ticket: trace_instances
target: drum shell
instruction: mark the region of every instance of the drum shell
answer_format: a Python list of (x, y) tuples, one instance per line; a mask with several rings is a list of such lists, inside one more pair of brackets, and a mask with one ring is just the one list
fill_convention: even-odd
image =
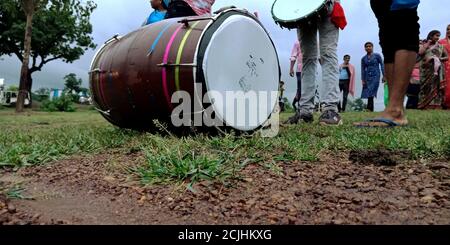
[[(153, 120), (157, 119), (165, 122), (169, 121), (173, 107), (169, 102), (168, 96), (177, 91), (174, 81), (177, 72), (179, 79), (179, 89), (194, 94), (194, 68), (186, 66), (174, 67), (168, 67), (160, 66), (165, 62), (175, 64), (179, 57), (180, 44), (189, 32), (182, 50), (180, 63), (193, 64), (197, 47), (203, 32), (211, 20), (201, 20), (190, 23), (190, 25), (195, 24), (195, 29), (179, 23), (180, 18), (167, 20), (141, 28), (119, 39), (113, 39), (101, 49), (92, 64), (90, 75), (90, 84), (94, 102), (105, 118), (113, 124), (124, 128), (145, 129), (151, 127)], [(163, 73), (166, 73), (166, 81), (164, 81)]]

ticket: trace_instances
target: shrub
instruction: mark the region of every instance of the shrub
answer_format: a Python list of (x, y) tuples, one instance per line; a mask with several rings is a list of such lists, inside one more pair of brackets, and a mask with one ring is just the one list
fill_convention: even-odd
[(348, 100), (348, 106), (346, 107), (350, 108), (350, 111), (359, 112), (360, 112), (364, 111), (367, 106), (361, 98), (359, 98), (353, 101)]
[(66, 96), (62, 96), (62, 97), (54, 99), (50, 101), (48, 100), (43, 102), (42, 107), (41, 105), (41, 110), (49, 112), (73, 112), (76, 110), (73, 104), (72, 99), (72, 98)]

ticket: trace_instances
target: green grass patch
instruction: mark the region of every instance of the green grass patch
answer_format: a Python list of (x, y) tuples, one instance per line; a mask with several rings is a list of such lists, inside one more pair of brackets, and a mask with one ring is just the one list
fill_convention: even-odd
[(94, 112), (70, 113), (33, 113), (30, 115), (16, 115), (11, 112), (0, 115), (0, 166), (16, 167), (38, 165), (59, 159), (66, 156), (81, 154), (95, 153), (105, 149), (122, 147), (130, 141), (136, 133), (124, 130), (117, 129), (110, 126)]
[[(445, 158), (450, 157), (450, 111), (409, 111), (410, 126), (404, 128), (386, 129), (360, 129), (352, 126), (353, 122), (376, 116), (371, 113), (343, 113), (345, 125), (340, 127), (323, 127), (316, 124), (305, 124), (283, 127), (276, 138), (263, 138), (257, 135), (250, 137), (241, 137), (231, 134), (224, 136), (197, 135), (188, 137), (162, 136), (157, 134), (139, 133), (115, 128), (108, 123), (95, 111), (85, 110), (73, 113), (56, 113), (34, 112), (27, 116), (17, 116), (10, 110), (2, 110), (0, 114), (0, 164), (4, 166), (18, 167), (42, 164), (72, 155), (83, 154), (94, 154), (112, 148), (122, 149), (126, 152), (143, 152), (145, 161), (131, 169), (132, 173), (140, 178), (143, 184), (153, 184), (183, 181), (192, 183), (203, 180), (220, 180), (225, 181), (230, 178), (239, 178), (239, 171), (249, 164), (256, 164), (278, 171), (283, 164), (298, 161), (317, 161), (323, 152), (348, 152), (354, 150), (375, 150), (408, 151), (412, 153), (412, 157), (418, 159)], [(282, 120), (286, 119), (291, 115), (283, 113)]]

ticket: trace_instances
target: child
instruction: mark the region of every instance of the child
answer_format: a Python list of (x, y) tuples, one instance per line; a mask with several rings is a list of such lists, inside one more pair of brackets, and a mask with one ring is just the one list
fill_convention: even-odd
[(144, 22), (143, 26), (155, 23), (161, 21), (166, 18), (165, 17), (167, 12), (167, 6), (168, 0), (150, 0), (151, 6), (154, 10), (147, 19), (146, 22)]

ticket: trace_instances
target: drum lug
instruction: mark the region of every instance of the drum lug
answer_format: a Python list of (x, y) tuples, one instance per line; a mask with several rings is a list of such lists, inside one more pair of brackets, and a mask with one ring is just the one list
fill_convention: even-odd
[(186, 18), (179, 21), (177, 22), (180, 23), (181, 23), (185, 25), (185, 27), (189, 27), (189, 22), (191, 22), (203, 20), (213, 20), (213, 21), (217, 19), (213, 17), (199, 17), (197, 18)]
[(110, 112), (111, 114), (111, 110), (105, 111), (102, 110), (96, 107), (95, 106), (95, 110), (96, 110), (102, 114), (107, 116), (110, 117), (111, 116)]
[(98, 68), (95, 69), (90, 71), (89, 70), (89, 74), (96, 73), (106, 73), (106, 71), (103, 71)]
[(120, 40), (121, 36), (118, 34), (115, 35), (104, 43), (107, 44), (108, 44), (114, 41), (116, 41)]
[(164, 63), (160, 63), (162, 64), (157, 64), (158, 67), (197, 67), (197, 64), (193, 63), (184, 63), (180, 64)]

